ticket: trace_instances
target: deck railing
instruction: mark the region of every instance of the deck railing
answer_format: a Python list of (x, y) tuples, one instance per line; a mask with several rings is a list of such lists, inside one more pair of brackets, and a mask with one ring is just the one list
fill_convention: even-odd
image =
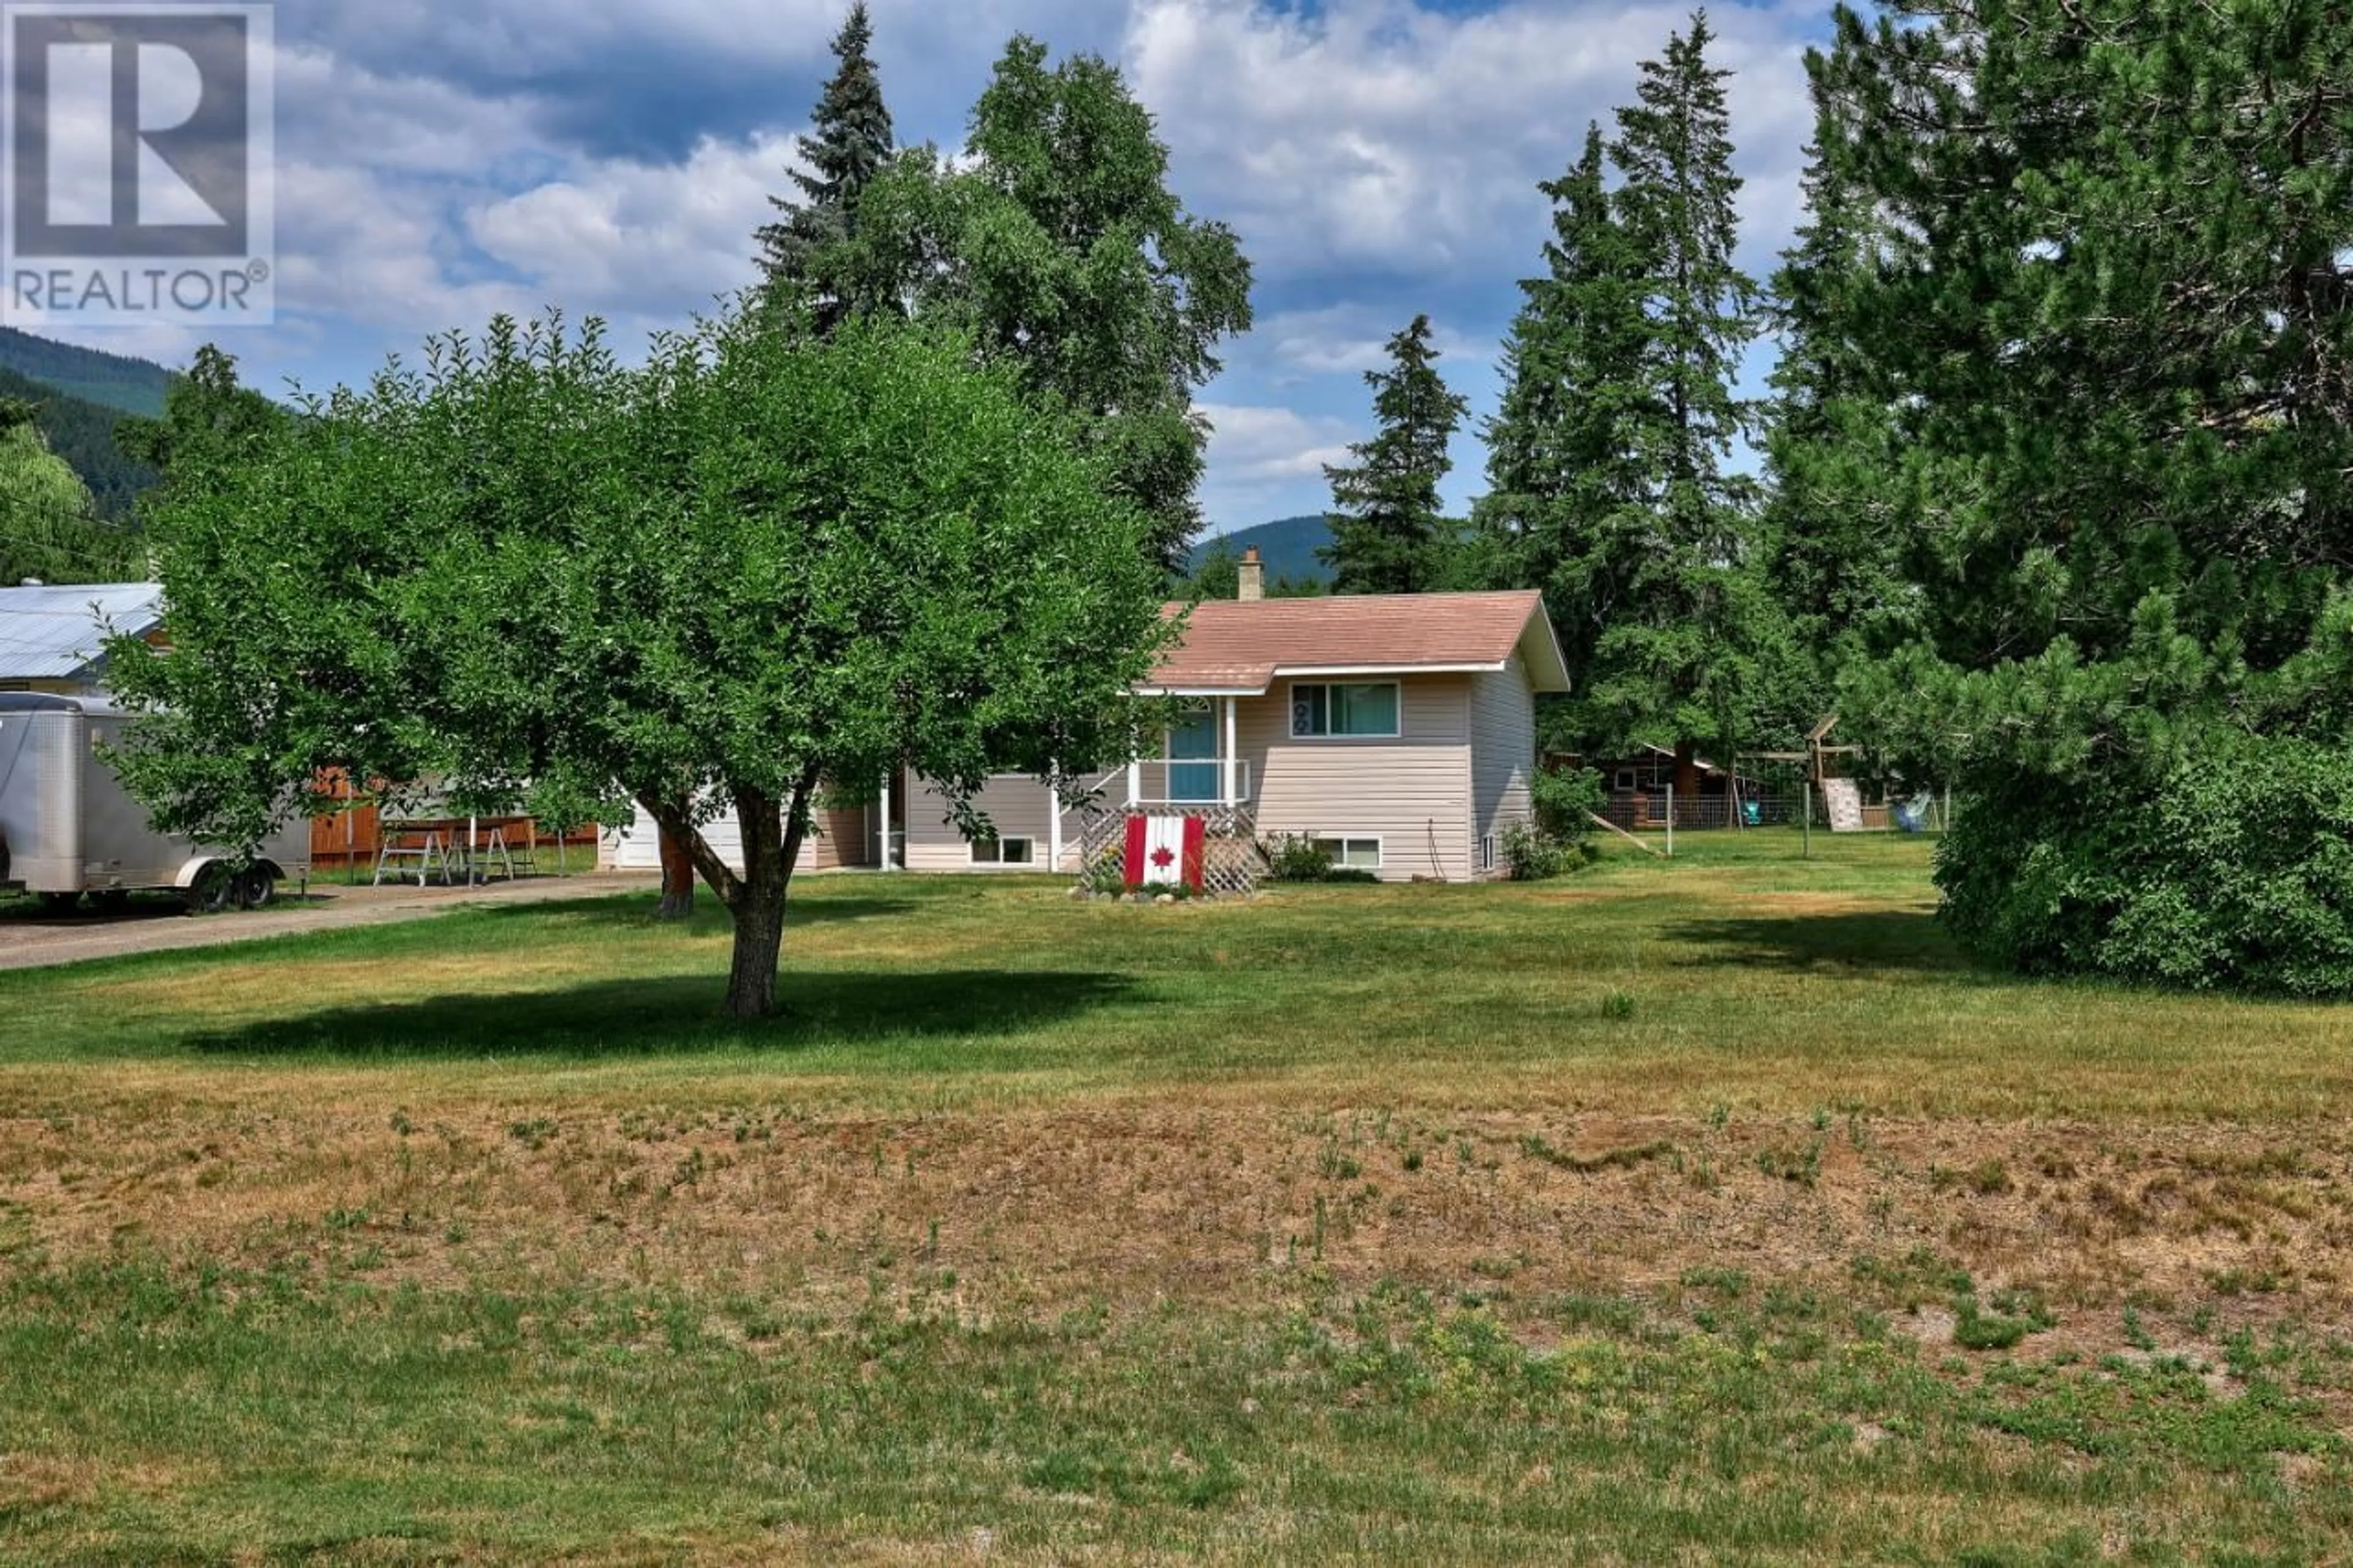
[[(1198, 760), (1154, 760), (1139, 763), (1134, 772), (1138, 804), (1191, 806), (1225, 805), (1226, 762), (1221, 759)], [(1253, 797), (1253, 776), (1250, 761), (1239, 758), (1232, 763), (1236, 804), (1249, 803)], [(1124, 770), (1111, 773), (1101, 788), (1101, 798), (1108, 804), (1122, 805), (1127, 804), (1128, 773)]]

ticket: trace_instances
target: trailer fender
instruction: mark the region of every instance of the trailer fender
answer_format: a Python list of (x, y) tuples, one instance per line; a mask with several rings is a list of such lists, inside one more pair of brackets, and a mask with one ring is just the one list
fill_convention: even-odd
[(223, 857), (205, 855), (189, 858), (181, 867), (173, 884), (177, 890), (185, 891), (191, 889), (211, 868), (217, 865), (226, 867), (229, 864)]

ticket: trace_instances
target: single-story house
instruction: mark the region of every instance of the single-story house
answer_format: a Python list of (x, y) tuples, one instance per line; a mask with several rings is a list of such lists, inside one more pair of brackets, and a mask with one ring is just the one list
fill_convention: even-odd
[[(1174, 700), (1177, 714), (1156, 754), (1082, 779), (1093, 811), (1231, 811), (1247, 817), (1260, 837), (1304, 837), (1326, 843), (1338, 863), (1388, 879), (1472, 880), (1503, 874), (1502, 835), (1531, 816), (1530, 782), (1537, 764), (1535, 698), (1568, 689), (1563, 653), (1535, 591), (1264, 599), (1259, 564), (1245, 556), (1240, 599), (1192, 605), (1183, 634), (1139, 696)], [(802, 866), (891, 865), (919, 871), (1078, 870), (1084, 814), (1062, 806), (1049, 784), (1024, 774), (992, 779), (977, 799), (997, 837), (969, 843), (949, 819), (944, 800), (921, 781), (896, 780), (873, 807), (831, 814)], [(608, 839), (608, 864), (644, 868), (659, 864), (650, 822)], [(730, 853), (732, 823), (713, 826), (713, 847)]]
[(0, 589), (0, 691), (33, 691), (69, 696), (92, 696), (102, 689), (105, 669), (103, 641), (112, 632), (154, 639), (162, 637), (162, 587), (155, 584), (45, 585), (32, 583)]

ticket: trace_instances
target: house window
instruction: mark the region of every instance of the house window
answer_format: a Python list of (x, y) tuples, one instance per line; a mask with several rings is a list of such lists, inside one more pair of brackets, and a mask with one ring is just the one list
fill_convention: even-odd
[(1328, 854), (1336, 868), (1378, 871), (1382, 863), (1382, 843), (1378, 838), (1319, 838), (1314, 841), (1317, 847)]
[(1396, 682), (1295, 685), (1292, 687), (1292, 733), (1294, 738), (1394, 738), (1399, 735), (1399, 688)]
[(1480, 847), (1479, 868), (1482, 872), (1491, 872), (1495, 868), (1497, 861), (1497, 837), (1491, 834), (1482, 837)]
[(1615, 789), (1619, 792), (1633, 792), (1638, 786), (1638, 780), (1636, 771), (1630, 768), (1619, 770), (1616, 775)]
[(1034, 864), (1034, 839), (1026, 837), (976, 839), (971, 845), (971, 863), (977, 866), (1027, 866)]

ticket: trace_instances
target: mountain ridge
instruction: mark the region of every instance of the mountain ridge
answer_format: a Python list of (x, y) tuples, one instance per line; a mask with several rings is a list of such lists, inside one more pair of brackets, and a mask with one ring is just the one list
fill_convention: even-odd
[(150, 362), (37, 337), (16, 329), (0, 327), (0, 396), (21, 399), (37, 406), (36, 421), (51, 451), (75, 470), (90, 492), (100, 516), (112, 521), (129, 518), (138, 496), (156, 481), (154, 471), (127, 456), (117, 442), (117, 429), (125, 417), (160, 417), (173, 373)]
[(13, 328), (0, 327), (0, 368), (48, 386), (66, 395), (121, 413), (151, 417), (160, 416), (174, 372), (145, 360), (43, 338)]
[(1269, 582), (1283, 579), (1328, 584), (1332, 576), (1331, 569), (1316, 558), (1315, 551), (1331, 543), (1329, 526), (1324, 514), (1316, 513), (1277, 519), (1202, 541), (1192, 547), (1187, 565), (1196, 571), (1208, 557), (1223, 546), (1237, 554), (1254, 545), (1260, 550)]

